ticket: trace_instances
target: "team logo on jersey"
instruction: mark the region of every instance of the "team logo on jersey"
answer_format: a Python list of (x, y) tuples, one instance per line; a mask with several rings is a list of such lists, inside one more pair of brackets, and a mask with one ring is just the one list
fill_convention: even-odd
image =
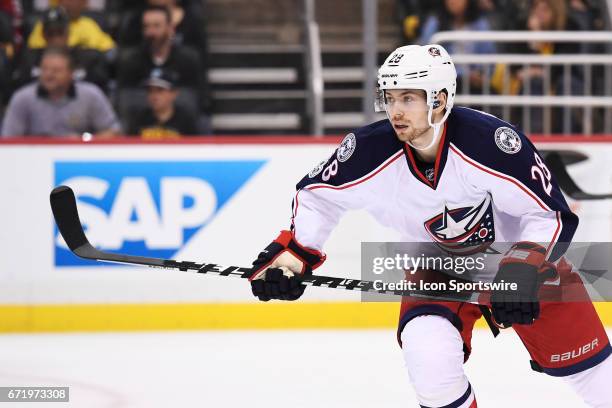
[(341, 144), (337, 150), (337, 158), (339, 162), (344, 162), (348, 160), (352, 155), (355, 150), (356, 146), (356, 139), (354, 133), (350, 133), (346, 135)]
[(465, 255), (477, 253), (483, 251), (494, 242), (495, 236), (492, 203), (490, 194), (487, 194), (481, 202), (474, 206), (469, 206), (451, 209), (445, 206), (444, 211), (428, 220), (424, 224), (426, 231), (441, 248), (449, 253)]
[(322, 171), (325, 166), (325, 165), (327, 162), (327, 160), (323, 160), (308, 173), (308, 177), (311, 178), (313, 178), (317, 176)]
[(435, 172), (433, 168), (428, 168), (427, 170), (426, 168), (425, 174), (426, 178), (431, 182), (435, 181), (434, 180), (434, 178)]
[(433, 56), (434, 57), (440, 57), (441, 55), (440, 50), (438, 48), (434, 47), (430, 47), (428, 50), (429, 54)]
[(508, 127), (499, 127), (495, 132), (495, 141), (497, 145), (500, 149), (506, 153), (510, 154), (514, 154), (520, 151), (522, 144), (521, 140), (518, 134), (512, 129)]

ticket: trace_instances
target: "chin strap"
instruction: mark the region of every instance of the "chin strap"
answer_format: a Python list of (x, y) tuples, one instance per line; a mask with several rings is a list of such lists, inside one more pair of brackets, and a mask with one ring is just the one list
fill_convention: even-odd
[[(426, 150), (432, 147), (438, 140), (440, 135), (440, 131), (442, 127), (447, 119), (450, 113), (450, 109), (446, 109), (446, 111), (443, 117), (440, 122), (436, 123), (432, 123), (433, 108), (430, 106), (428, 110), (428, 121), (429, 125), (433, 128), (433, 134), (432, 138), (430, 142), (427, 146), (423, 147), (417, 147), (409, 142), (405, 142), (410, 146), (416, 150)], [(392, 122), (389, 112), (386, 106), (385, 106), (384, 110), (388, 120)]]
[(440, 131), (450, 113), (450, 109), (447, 109), (443, 117), (440, 122), (436, 123), (432, 123), (432, 118), (433, 110), (430, 106), (428, 113), (428, 121), (429, 125), (433, 128), (433, 134), (432, 138), (430, 142), (427, 146), (423, 147), (416, 147), (411, 142), (407, 142), (410, 146), (416, 150), (420, 150), (420, 151), (429, 149), (436, 144), (439, 139), (441, 133)]

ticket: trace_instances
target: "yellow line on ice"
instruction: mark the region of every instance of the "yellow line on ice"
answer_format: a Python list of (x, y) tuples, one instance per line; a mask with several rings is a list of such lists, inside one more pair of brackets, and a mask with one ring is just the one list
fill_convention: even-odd
[[(181, 304), (107, 304), (27, 305), (0, 305), (0, 333), (37, 332), (70, 332), (172, 330), (215, 330), (238, 329), (335, 329), (394, 328), (397, 322), (399, 303), (382, 303), (336, 302), (319, 303), (297, 302), (273, 302), (271, 303), (235, 303)], [(612, 326), (612, 302), (595, 304), (604, 325)], [(475, 325), (482, 328), (487, 326), (482, 319)]]

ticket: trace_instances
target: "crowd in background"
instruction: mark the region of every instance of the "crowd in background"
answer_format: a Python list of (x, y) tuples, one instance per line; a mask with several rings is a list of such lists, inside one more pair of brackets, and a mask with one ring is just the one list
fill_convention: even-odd
[[(208, 57), (204, 2), (199, 0), (0, 0), (0, 109), (4, 110), (1, 136), (43, 135), (79, 136), (87, 132), (103, 138), (127, 134), (149, 139), (167, 138), (210, 133), (211, 100), (206, 70)], [(436, 32), (450, 30), (599, 30), (604, 24), (596, 0), (397, 0), (401, 27), (405, 44), (427, 44)], [(534, 65), (526, 68), (496, 64), (488, 86), (496, 93), (519, 94), (528, 82), (532, 94), (543, 93), (543, 69)], [(463, 42), (449, 45), (449, 52), (476, 54), (502, 52), (538, 54), (593, 52), (581, 44), (555, 44), (540, 42), (507, 45), (498, 50), (493, 42)], [(482, 66), (458, 67), (459, 93), (467, 83), (470, 93), (481, 93), (484, 83)], [(571, 70), (571, 93), (581, 94), (583, 80), (581, 70)], [(552, 70), (553, 89), (560, 93), (561, 71)]]
[[(435, 32), (452, 30), (475, 31), (506, 30), (539, 31), (557, 31), (600, 30), (604, 28), (604, 22), (596, 1), (582, 0), (440, 0), (436, 1), (400, 0), (399, 7), (404, 38), (407, 43), (427, 44)], [(578, 43), (552, 43), (542, 42), (496, 44), (491, 42), (467, 42), (450, 44), (447, 48), (450, 54), (483, 54), (492, 53), (537, 54), (542, 55), (592, 53), (602, 52), (591, 45)], [(488, 85), (493, 93), (518, 95), (527, 87), (531, 95), (545, 95), (545, 69), (541, 66), (510, 66), (500, 63), (492, 67)], [(564, 89), (563, 70), (561, 66), (553, 66), (549, 75), (553, 94), (584, 95), (584, 74), (581, 69), (572, 68), (569, 89)], [(481, 93), (485, 84), (482, 72), (484, 67), (471, 65), (468, 70), (463, 66), (458, 66), (458, 93), (466, 93), (466, 83), (470, 94)], [(531, 129), (536, 132), (543, 132), (543, 112), (541, 108), (533, 108)], [(580, 130), (581, 110), (572, 110), (571, 131), (577, 134)], [(552, 129), (554, 133), (562, 132), (562, 121), (556, 120)], [(596, 93), (604, 87), (596, 81), (588, 93)], [(554, 113), (557, 118), (562, 114), (558, 108)], [(593, 75), (601, 79), (604, 75)], [(514, 109), (516, 117), (519, 109)]]
[[(400, 0), (400, 6), (405, 42), (427, 44), (435, 32), (453, 30), (478, 31), (503, 30), (552, 31), (602, 30), (604, 23), (595, 5), (587, 0), (448, 0), (425, 2), (414, 0)], [(448, 47), (450, 53), (474, 54), (502, 52), (521, 54), (563, 54), (589, 52), (586, 45), (577, 43), (555, 44), (543, 42), (508, 44), (498, 50), (492, 42), (467, 42), (460, 45), (454, 44)], [(532, 69), (528, 72), (517, 71), (513, 77), (513, 82), (510, 87), (510, 93), (520, 93), (521, 83), (528, 78), (541, 75), (541, 71)], [(470, 83), (479, 88), (480, 72), (470, 70)], [(503, 84), (492, 84), (499, 93), (503, 89)], [(460, 77), (464, 72), (458, 71)]]
[(69, 0), (39, 1), (0, 0), (0, 18), (2, 30), (0, 34), (0, 101), (5, 107), (1, 133), (6, 138), (26, 135), (80, 137), (84, 134), (105, 137), (127, 134), (149, 139), (167, 138), (210, 133), (208, 122), (210, 103), (206, 72), (207, 51), (204, 12), (201, 2), (168, 0), (124, 1)]

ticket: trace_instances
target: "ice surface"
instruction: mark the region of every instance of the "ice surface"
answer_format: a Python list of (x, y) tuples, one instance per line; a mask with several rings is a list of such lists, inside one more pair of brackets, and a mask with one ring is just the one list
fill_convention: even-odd
[[(307, 407), (417, 407), (416, 401), (403, 366), (401, 353), (392, 330), (341, 330), (301, 331), (222, 331), (79, 334), (17, 334), (0, 336), (0, 386), (70, 386), (70, 404), (53, 403), (53, 407), (135, 407), (142, 408), (165, 407), (264, 407), (268, 408)], [(562, 380), (530, 371), (527, 353), (518, 339), (511, 331), (504, 332), (495, 340), (487, 330), (475, 330), (473, 342), (474, 352), (465, 367), (477, 394), (479, 407), (579, 407), (584, 406)], [(51, 407), (47, 404), (29, 403), (28, 407)]]

